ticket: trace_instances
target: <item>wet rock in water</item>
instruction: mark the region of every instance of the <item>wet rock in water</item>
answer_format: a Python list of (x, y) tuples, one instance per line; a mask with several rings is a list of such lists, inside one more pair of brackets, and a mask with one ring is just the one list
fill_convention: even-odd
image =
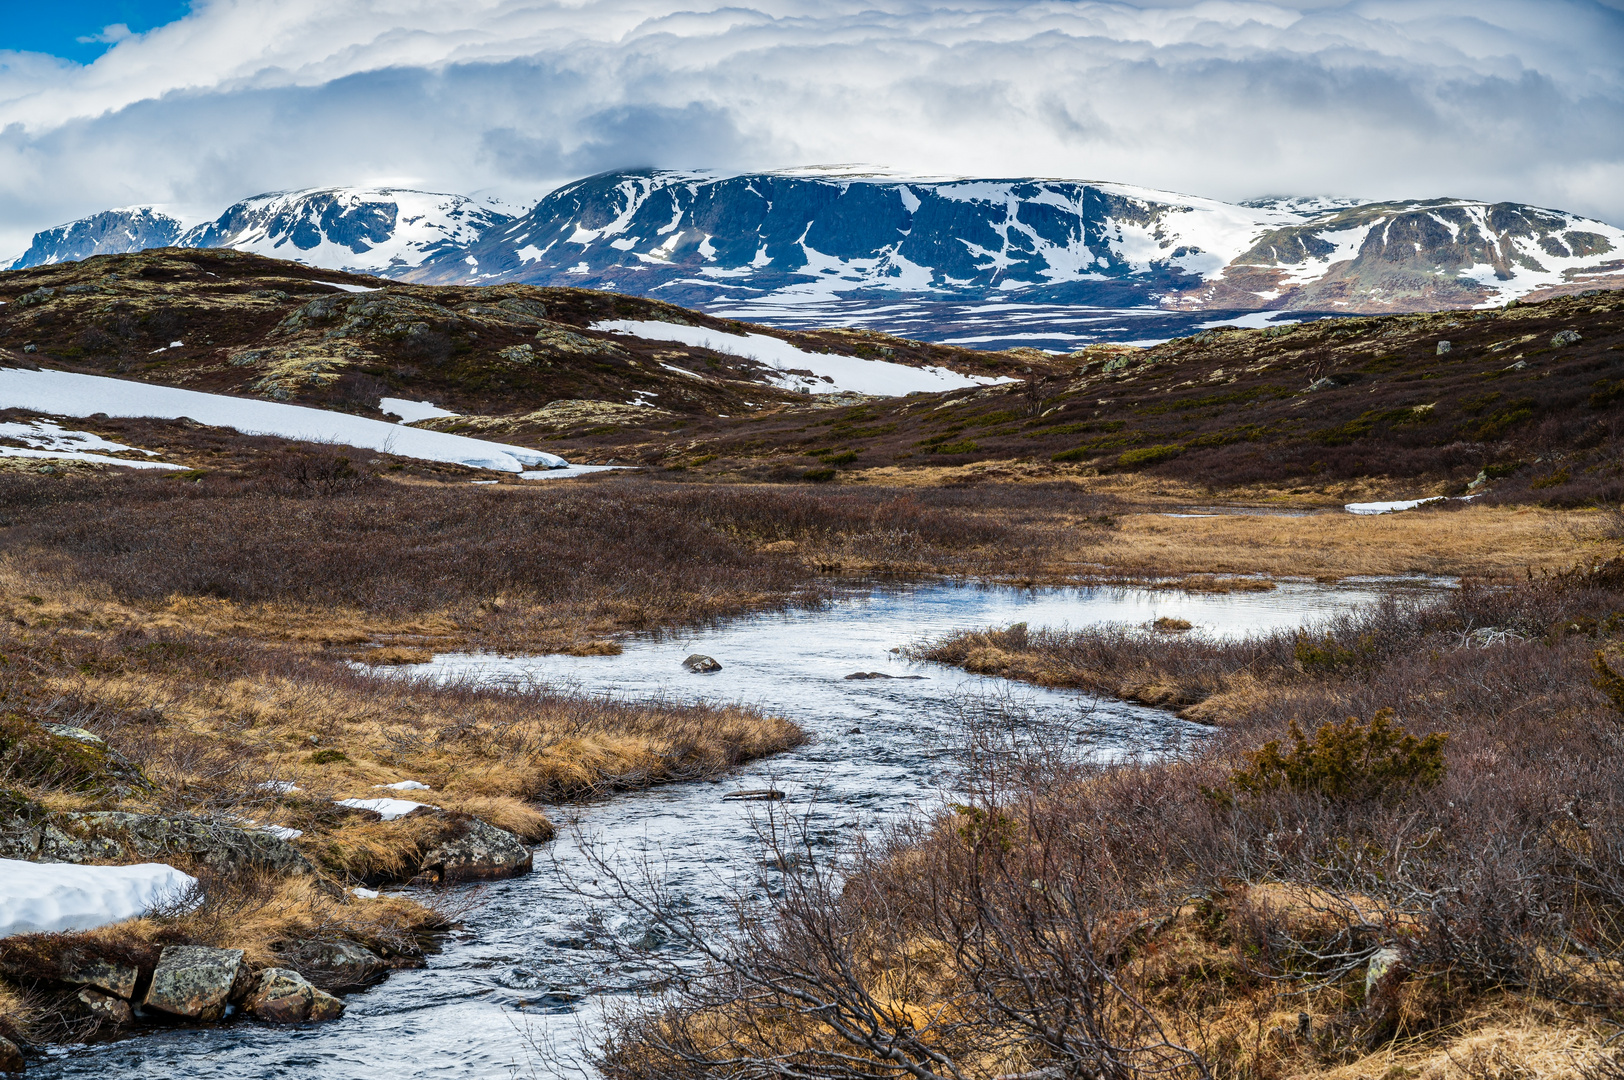
[(151, 985), (142, 1004), (146, 1007), (175, 1015), (211, 1021), (220, 1019), (247, 971), (242, 962), (243, 950), (197, 946), (171, 946), (163, 948)]
[(0, 1072), (11, 1073), (18, 1073), (24, 1071), (26, 1064), (19, 1048), (12, 1042), (0, 1036)]
[(272, 1023), (296, 1023), (334, 1019), (343, 1013), (343, 1002), (314, 986), (296, 971), (282, 968), (271, 968), (261, 972), (258, 982), (247, 1003), (247, 1011), (256, 1018)]
[(95, 1019), (104, 1024), (117, 1027), (129, 1026), (133, 1024), (133, 1012), (129, 1004), (121, 998), (86, 986), (78, 992), (77, 999), (85, 1005)]
[(506, 878), (527, 873), (532, 869), (533, 855), (529, 847), (516, 835), (475, 818), (463, 815), (447, 814), (447, 828), (421, 861), (419, 875), (441, 882)]
[(701, 654), (692, 654), (682, 661), (682, 666), (691, 673), (713, 673), (722, 669), (722, 665), (712, 657)]
[(752, 790), (735, 791), (724, 794), (723, 800), (769, 801), (785, 799), (785, 793), (774, 789), (750, 789)]
[(137, 968), (132, 965), (111, 962), (101, 957), (90, 955), (78, 949), (68, 949), (60, 955), (57, 960), (61, 981), (70, 985), (96, 988), (124, 999), (133, 998), (139, 973)]
[(390, 965), (375, 953), (354, 941), (341, 940), (336, 942), (302, 941), (293, 943), (279, 950), (276, 955), (283, 966), (296, 970), (318, 989), (330, 992), (356, 990), (372, 985), (386, 975)]
[(314, 872), (309, 860), (286, 840), (267, 832), (191, 818), (118, 812), (89, 812), (60, 814), (45, 826), (37, 856), (38, 860), (77, 863), (96, 861), (134, 861), (189, 853), (211, 869), (229, 871), (255, 868), (288, 874), (302, 874)]
[(849, 729), (846, 734), (851, 735), (860, 735), (863, 733), (861, 727), (854, 727)]
[(864, 672), (858, 671), (845, 676), (845, 680), (858, 680), (889, 679), (893, 677), (883, 672)]

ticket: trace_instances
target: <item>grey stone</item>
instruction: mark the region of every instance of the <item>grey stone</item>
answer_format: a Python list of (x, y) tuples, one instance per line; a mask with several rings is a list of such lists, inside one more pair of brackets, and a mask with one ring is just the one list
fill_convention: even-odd
[(1437, 355), (1443, 355), (1452, 351), (1452, 343), (1447, 340), (1441, 340), (1437, 343), (1436, 352)]
[(475, 818), (447, 814), (449, 821), (447, 829), (423, 858), (420, 865), (420, 875), (442, 882), (504, 878), (528, 873), (532, 869), (533, 855), (529, 847), (516, 835)]
[(165, 946), (142, 1005), (170, 1014), (211, 1021), (221, 1019), (243, 971), (243, 950), (223, 949), (200, 946)]
[(1388, 946), (1377, 951), (1371, 958), (1367, 967), (1365, 986), (1366, 998), (1370, 996), (1380, 981), (1401, 962), (1402, 955), (1398, 949)]
[(124, 999), (133, 998), (139, 973), (134, 966), (111, 962), (78, 949), (68, 949), (57, 958), (61, 981), (73, 985), (97, 988)]
[(335, 942), (307, 941), (294, 942), (279, 949), (277, 955), (282, 965), (298, 971), (317, 988), (328, 991), (345, 991), (363, 988), (376, 982), (388, 972), (389, 964), (372, 951), (353, 941), (342, 940)]
[(1337, 388), (1339, 384), (1327, 377), (1322, 377), (1313, 381), (1308, 388), (1311, 391), (1316, 391)]
[(310, 874), (314, 869), (304, 855), (286, 841), (266, 832), (192, 818), (119, 812), (63, 813), (47, 826), (39, 850), (39, 860), (78, 863), (92, 861), (166, 858), (176, 855), (189, 855), (213, 869), (232, 870), (255, 867), (288, 874)]
[(682, 666), (691, 673), (713, 673), (722, 669), (722, 665), (712, 657), (701, 654), (692, 654), (682, 661)]
[(103, 1023), (118, 1027), (130, 1026), (133, 1022), (133, 1012), (129, 1004), (120, 998), (86, 986), (77, 993), (78, 1000), (86, 1006), (94, 1017)]
[(282, 968), (271, 968), (262, 972), (247, 1002), (247, 1012), (259, 1019), (273, 1023), (296, 1023), (337, 1018), (343, 1011), (343, 1004), (336, 998), (315, 987), (296, 971)]
[(1557, 333), (1551, 340), (1552, 346), (1559, 348), (1578, 343), (1582, 340), (1582, 335), (1573, 329), (1566, 329)]
[(105, 745), (105, 741), (101, 737), (86, 729), (70, 725), (44, 722), (40, 725), (53, 734), (89, 744), (96, 744)]
[(12, 1042), (0, 1036), (0, 1072), (15, 1073), (24, 1071), (26, 1063), (19, 1048)]

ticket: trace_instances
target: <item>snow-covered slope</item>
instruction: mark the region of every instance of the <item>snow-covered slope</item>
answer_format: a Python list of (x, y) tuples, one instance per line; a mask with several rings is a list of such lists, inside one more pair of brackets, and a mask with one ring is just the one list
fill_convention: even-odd
[(1283, 197), (1236, 204), (1114, 183), (1040, 179), (914, 179), (865, 173), (791, 172), (734, 176), (644, 170), (591, 177), (552, 192), (529, 214), (489, 231), (465, 252), (436, 256), (406, 278), (438, 282), (521, 282), (610, 288), (702, 307), (764, 298), (813, 305), (856, 294), (897, 293), (928, 297), (1177, 308), (1371, 310), (1500, 302), (1543, 289), (1624, 282), (1624, 232), (1606, 224), (1536, 207), (1455, 200), (1395, 203)]
[(79, 260), (98, 254), (116, 254), (174, 244), (184, 228), (179, 220), (151, 206), (137, 206), (110, 210), (36, 233), (28, 250), (4, 268), (15, 269)]
[(89, 416), (99, 413), (119, 417), (189, 418), (202, 424), (303, 441), (337, 443), (419, 459), (518, 473), (530, 467), (561, 468), (568, 464), (564, 459), (541, 451), (416, 428), (319, 409), (54, 370), (0, 369), (0, 408), (19, 408), (52, 415)]
[(1007, 378), (968, 376), (937, 366), (920, 367), (860, 357), (809, 352), (770, 335), (721, 333), (704, 327), (649, 320), (611, 320), (594, 323), (591, 329), (627, 334), (648, 340), (673, 342), (752, 359), (784, 373), (767, 380), (780, 388), (816, 394), (850, 392), (879, 396), (903, 396), (911, 393), (946, 391), (1013, 381)]
[(492, 226), (507, 222), (509, 216), (465, 196), (398, 189), (327, 188), (265, 194), (234, 204), (215, 221), (193, 228), (178, 240), (181, 247), (232, 248), (333, 269), (382, 274), (397, 273), (438, 255), (454, 256)]

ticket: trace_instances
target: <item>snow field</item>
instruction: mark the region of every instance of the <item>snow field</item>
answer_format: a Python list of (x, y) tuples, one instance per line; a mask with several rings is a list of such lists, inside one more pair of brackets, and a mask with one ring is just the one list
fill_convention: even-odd
[(54, 415), (79, 416), (102, 414), (121, 417), (188, 418), (206, 425), (231, 428), (247, 434), (267, 435), (302, 441), (336, 443), (417, 459), (518, 473), (530, 468), (563, 468), (569, 464), (561, 457), (537, 450), (415, 428), (313, 408), (213, 394), (110, 378), (49, 370), (0, 369), (0, 408), (23, 408)]
[(769, 380), (780, 388), (815, 393), (853, 392), (881, 396), (901, 396), (909, 393), (953, 390), (1013, 381), (1007, 378), (971, 377), (939, 367), (918, 368), (892, 362), (837, 355), (807, 352), (775, 337), (761, 334), (730, 335), (705, 328), (650, 320), (609, 320), (592, 324), (592, 329), (639, 337), (648, 340), (679, 343), (754, 360), (780, 370), (810, 370), (814, 376), (786, 375)]
[(196, 879), (167, 865), (152, 863), (122, 866), (87, 866), (0, 859), (0, 937), (33, 933), (50, 933), (88, 930), (144, 915), (155, 907), (181, 899), (196, 883)]

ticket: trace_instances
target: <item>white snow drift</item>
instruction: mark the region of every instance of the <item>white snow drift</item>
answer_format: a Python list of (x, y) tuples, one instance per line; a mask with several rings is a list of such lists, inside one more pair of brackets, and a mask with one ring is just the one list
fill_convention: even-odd
[(90, 451), (103, 450), (114, 452), (137, 452), (152, 457), (155, 452), (116, 443), (87, 432), (67, 430), (48, 421), (0, 423), (0, 437), (24, 443), (23, 447), (0, 445), (0, 457), (65, 460), (148, 469), (179, 470), (185, 467), (168, 463), (112, 457)]
[[(336, 804), (357, 809), (373, 811), (379, 813), (385, 821), (396, 820), (427, 804), (401, 799), (384, 798), (372, 799), (353, 799), (338, 800)], [(428, 808), (438, 810), (438, 807), (429, 806)]]
[(180, 900), (196, 883), (196, 879), (167, 865), (153, 863), (123, 866), (87, 866), (0, 859), (0, 937), (32, 933), (49, 933), (86, 930), (141, 916), (159, 905)]
[(518, 473), (529, 467), (562, 468), (569, 464), (558, 456), (532, 449), (414, 428), (313, 408), (213, 394), (104, 377), (49, 370), (0, 369), (0, 408), (22, 408), (53, 415), (88, 416), (100, 413), (118, 417), (188, 418), (206, 425), (231, 428), (247, 434), (269, 435), (295, 440), (343, 444), (413, 458)]
[(890, 362), (838, 355), (807, 352), (777, 338), (761, 334), (732, 335), (701, 327), (648, 320), (612, 320), (593, 323), (591, 329), (631, 335), (649, 340), (679, 343), (751, 359), (783, 372), (810, 371), (813, 375), (785, 374), (768, 380), (781, 388), (816, 393), (853, 392), (872, 395), (899, 396), (915, 392), (945, 391), (1012, 381), (1002, 378), (966, 376), (942, 367), (916, 367)]

